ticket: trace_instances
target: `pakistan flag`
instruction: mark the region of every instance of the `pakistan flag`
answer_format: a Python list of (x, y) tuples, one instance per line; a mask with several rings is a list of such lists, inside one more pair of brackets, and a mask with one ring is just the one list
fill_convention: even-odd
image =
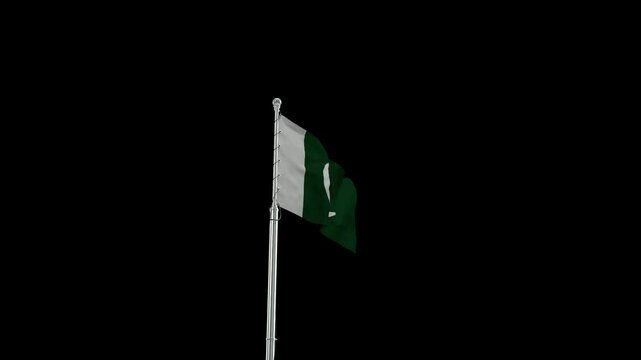
[(355, 214), (356, 198), (356, 190), (352, 181), (345, 177), (345, 172), (343, 168), (329, 159), (325, 150), (317, 138), (302, 128), (281, 115), (279, 122), (279, 185), (278, 202), (281, 207), (313, 223), (321, 225), (320, 231), (324, 235), (352, 252), (356, 252)]

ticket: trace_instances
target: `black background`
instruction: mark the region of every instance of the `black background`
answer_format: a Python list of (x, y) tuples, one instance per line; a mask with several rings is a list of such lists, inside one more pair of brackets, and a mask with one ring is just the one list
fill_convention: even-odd
[(538, 293), (536, 278), (546, 267), (535, 263), (542, 246), (540, 224), (547, 220), (534, 207), (542, 201), (546, 179), (537, 173), (531, 145), (536, 142), (539, 97), (532, 70), (512, 51), (507, 61), (501, 46), (454, 46), (440, 36), (404, 44), (398, 39), (343, 38), (341, 43), (320, 37), (302, 43), (282, 33), (277, 46), (255, 47), (244, 40), (222, 42), (158, 36), (124, 37), (108, 46), (104, 37), (44, 51), (55, 60), (43, 74), (43, 93), (52, 95), (43, 105), (57, 122), (34, 127), (36, 135), (47, 139), (45, 149), (36, 151), (37, 174), (32, 181), (43, 222), (38, 228), (52, 239), (36, 249), (47, 262), (46, 271), (37, 272), (35, 305), (41, 333), (57, 338), (48, 345), (52, 351), (91, 357), (105, 353), (246, 359), (264, 357), (273, 119), (272, 98), (283, 100), (282, 113), (320, 139), (332, 159), (342, 165), (358, 190), (357, 220), (358, 252), (352, 255), (321, 235), (314, 226), (284, 211), (280, 227), (277, 327), (277, 359), (340, 359), (470, 354), (511, 354), (514, 347), (530, 352), (549, 340), (535, 329), (545, 321), (547, 298)]

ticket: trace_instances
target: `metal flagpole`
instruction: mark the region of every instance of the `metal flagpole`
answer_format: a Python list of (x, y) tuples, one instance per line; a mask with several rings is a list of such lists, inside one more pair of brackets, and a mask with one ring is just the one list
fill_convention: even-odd
[(274, 360), (275, 352), (275, 344), (276, 340), (275, 336), (276, 314), (276, 287), (277, 265), (278, 222), (280, 217), (278, 203), (278, 186), (279, 144), (279, 127), (280, 107), (282, 103), (279, 98), (275, 98), (272, 103), (274, 108), (274, 135), (273, 166), (272, 203), (270, 211), (270, 227), (269, 250), (268, 279), (267, 319), (266, 350), (266, 360)]

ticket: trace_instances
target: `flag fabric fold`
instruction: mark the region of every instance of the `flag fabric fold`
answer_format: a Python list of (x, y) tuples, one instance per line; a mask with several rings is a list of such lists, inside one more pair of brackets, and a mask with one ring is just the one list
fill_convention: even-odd
[(313, 223), (321, 225), (320, 231), (324, 235), (352, 252), (356, 251), (355, 213), (356, 199), (356, 189), (351, 179), (345, 177), (345, 171), (341, 166), (330, 160), (323, 146), (317, 138), (285, 117), (281, 115), (279, 125), (280, 132), (279, 137), (280, 148), (279, 153), (279, 206)]

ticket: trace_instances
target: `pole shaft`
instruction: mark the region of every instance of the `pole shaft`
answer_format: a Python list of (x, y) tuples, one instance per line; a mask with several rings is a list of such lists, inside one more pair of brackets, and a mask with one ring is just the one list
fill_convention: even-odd
[(280, 108), (281, 102), (279, 98), (273, 99), (274, 113), (274, 139), (273, 164), (272, 204), (270, 211), (270, 234), (269, 243), (268, 278), (267, 320), (266, 349), (266, 360), (274, 360), (276, 339), (275, 335), (276, 323), (276, 289), (277, 267), (278, 233), (278, 222), (280, 215), (278, 205), (278, 186), (279, 144), (279, 126)]

